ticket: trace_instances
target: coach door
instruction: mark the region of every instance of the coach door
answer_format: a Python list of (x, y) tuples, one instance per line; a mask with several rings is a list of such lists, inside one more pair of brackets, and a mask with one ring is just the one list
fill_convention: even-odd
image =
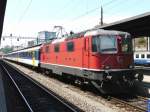
[(31, 53), (32, 59), (32, 65), (35, 66), (35, 55), (34, 51), (29, 52)]
[(89, 38), (87, 36), (84, 40), (84, 44), (83, 57), (83, 68), (89, 68)]

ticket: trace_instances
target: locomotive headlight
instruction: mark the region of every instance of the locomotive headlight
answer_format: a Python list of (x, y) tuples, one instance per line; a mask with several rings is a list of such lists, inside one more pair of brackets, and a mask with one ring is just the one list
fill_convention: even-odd
[(106, 66), (103, 68), (107, 69), (110, 69), (110, 66)]
[(108, 75), (105, 77), (110, 80), (112, 79), (112, 76)]
[(110, 69), (111, 67), (107, 65), (102, 65), (102, 68), (105, 69)]

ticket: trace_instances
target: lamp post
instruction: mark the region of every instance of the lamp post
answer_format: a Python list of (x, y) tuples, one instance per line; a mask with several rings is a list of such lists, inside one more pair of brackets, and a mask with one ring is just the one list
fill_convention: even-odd
[(103, 24), (103, 7), (101, 5), (101, 27)]

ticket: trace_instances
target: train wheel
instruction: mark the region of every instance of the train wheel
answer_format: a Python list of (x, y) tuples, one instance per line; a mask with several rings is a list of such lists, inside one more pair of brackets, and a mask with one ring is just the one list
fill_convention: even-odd
[(143, 74), (139, 74), (138, 77), (137, 77), (140, 82), (142, 82), (142, 81), (144, 78)]

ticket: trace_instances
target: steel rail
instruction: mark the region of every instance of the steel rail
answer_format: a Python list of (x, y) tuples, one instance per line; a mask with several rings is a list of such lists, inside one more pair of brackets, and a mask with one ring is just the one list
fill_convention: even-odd
[[(66, 101), (55, 93), (51, 91), (47, 88), (42, 85), (38, 82), (36, 81), (32, 78), (26, 75), (24, 75), (26, 74), (21, 71), (17, 69), (15, 69), (17, 68), (11, 65), (8, 65), (8, 62), (7, 65), (11, 67), (15, 70), (20, 74), (31, 81), (32, 82), (43, 90), (47, 93), (54, 97), (56, 99), (68, 108), (72, 111), (75, 112), (80, 112), (78, 111), (83, 112), (83, 110), (82, 110), (70, 103)], [(17, 88), (19, 89), (18, 85)], [(15, 82), (14, 79), (13, 82)], [(15, 85), (17, 85), (16, 82)], [(27, 101), (28, 105), (29, 105), (29, 104)], [(30, 111), (33, 112), (33, 111), (34, 110)], [(9, 73), (8, 70), (7, 72)], [(5, 63), (6, 65), (6, 62)]]
[(1, 65), (4, 69), (11, 80), (15, 86), (17, 90), (21, 96), (23, 100), (28, 108), (30, 112), (34, 112), (32, 108), (31, 107), (23, 94), (14, 80), (11, 76), (7, 69), (6, 70), (6, 66), (5, 68), (1, 63)]
[[(133, 108), (137, 109), (137, 111), (142, 112), (146, 112), (148, 110), (145, 108), (143, 108), (135, 105), (123, 100), (117, 99), (119, 98), (111, 97), (111, 100), (116, 101), (114, 102), (122, 104), (128, 106), (129, 106)], [(142, 100), (144, 100), (143, 98)]]

